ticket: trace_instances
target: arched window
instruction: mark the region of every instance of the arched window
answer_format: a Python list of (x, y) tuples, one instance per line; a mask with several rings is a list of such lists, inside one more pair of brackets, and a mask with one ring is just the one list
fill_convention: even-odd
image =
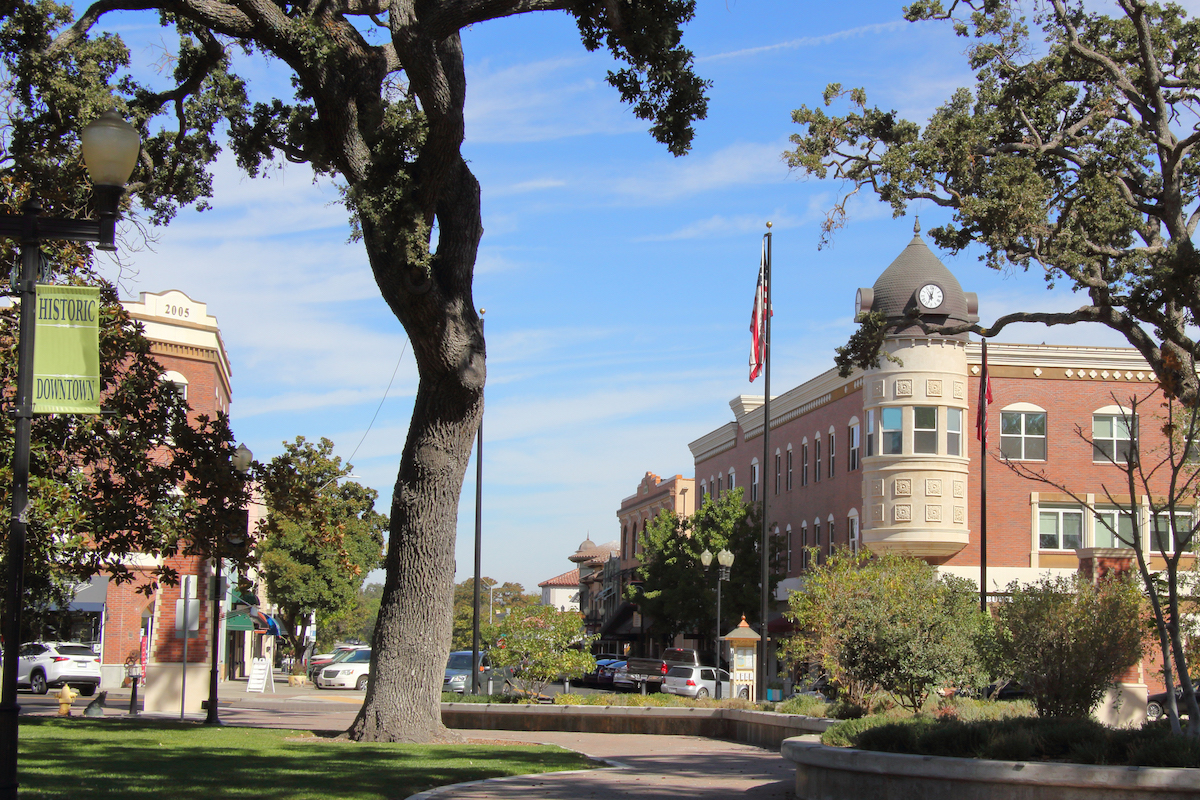
[(786, 489), (790, 492), (793, 486), (793, 449), (791, 444), (789, 443), (786, 449)]
[(760, 472), (760, 466), (757, 458), (753, 458), (750, 467), (750, 501), (754, 502), (758, 500), (759, 496)]
[(860, 546), (859, 519), (857, 509), (852, 509), (848, 512), (847, 519), (848, 542), (851, 553), (857, 553)]

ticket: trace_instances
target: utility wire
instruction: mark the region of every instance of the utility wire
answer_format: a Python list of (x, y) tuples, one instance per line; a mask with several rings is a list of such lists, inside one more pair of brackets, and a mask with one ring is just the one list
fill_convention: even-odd
[(392, 386), (401, 362), (409, 344), (409, 340), (406, 338), (399, 358), (388, 385), (380, 402), (367, 428), (355, 449), (346, 461), (347, 465), (349, 466), (372, 428), (385, 401)]

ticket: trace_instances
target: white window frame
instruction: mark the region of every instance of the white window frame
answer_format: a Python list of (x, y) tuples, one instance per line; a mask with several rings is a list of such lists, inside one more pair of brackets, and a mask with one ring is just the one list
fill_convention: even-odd
[(947, 456), (963, 456), (963, 430), (964, 409), (949, 406), (946, 417), (947, 439)]
[(792, 572), (792, 565), (793, 545), (792, 538), (793, 532), (791, 524), (787, 524), (785, 529), (786, 537), (786, 568), (789, 576)]
[(827, 477), (831, 479), (835, 476), (836, 435), (834, 426), (830, 426), (828, 433), (828, 440), (829, 460)]
[(789, 443), (786, 450), (786, 488), (788, 492), (792, 491), (793, 485), (793, 464), (794, 458), (792, 445)]
[[(935, 406), (912, 406), (913, 421), (912, 438), (914, 454), (935, 455), (939, 454), (938, 441), (939, 432), (938, 427), (938, 414), (939, 408)], [(926, 427), (918, 428), (917, 423), (918, 411), (931, 410), (933, 414), (933, 428)], [(923, 438), (928, 439), (932, 433), (932, 449), (921, 449), (920, 443)]]
[(813, 482), (818, 484), (821, 480), (821, 453), (822, 449), (821, 442), (821, 436), (819, 432), (814, 438), (814, 470), (813, 474), (814, 478)]
[[(881, 409), (880, 420), (880, 455), (902, 455), (904, 451), (903, 444), (903, 426), (904, 408), (897, 406), (889, 406)], [(899, 414), (898, 426), (894, 427), (885, 427), (886, 418), (894, 414)], [(896, 445), (894, 450), (892, 444)]]
[(861, 428), (860, 423), (857, 417), (852, 417), (848, 425), (848, 458), (847, 471), (852, 472), (861, 467)]
[[(1002, 456), (1008, 460), (1019, 461), (1045, 461), (1048, 453), (1048, 413), (1045, 409), (1030, 403), (1017, 403), (1004, 407), (1001, 411), (1000, 442)], [(1029, 416), (1041, 414), (1043, 418), (1043, 433), (1039, 435), (1027, 433)], [(1020, 415), (1020, 432), (1006, 434), (1004, 425), (1005, 415)], [(1006, 441), (1018, 440), (1020, 444), (1020, 456), (1005, 455), (1005, 445)], [(1030, 457), (1028, 443), (1041, 440), (1042, 458)]]
[(851, 509), (847, 516), (847, 525), (849, 546), (851, 553), (856, 554), (859, 552), (860, 544), (860, 532), (859, 519), (857, 509)]
[[(1101, 547), (1097, 539), (1103, 534), (1107, 539), (1110, 535), (1114, 543), (1103, 546), (1124, 549), (1134, 549), (1137, 538), (1138, 527), (1142, 516), (1140, 507), (1135, 509), (1132, 520), (1126, 510), (1114, 507), (1102, 506), (1096, 508), (1093, 517), (1093, 534), (1092, 547)], [(1122, 519), (1131, 521), (1130, 543), (1123, 543), (1118, 536)], [(1115, 526), (1116, 532), (1111, 531), (1109, 526)], [(1102, 518), (1111, 516), (1111, 520)]]
[[(1158, 513), (1151, 515), (1148, 534), (1150, 553), (1175, 553), (1173, 538), (1169, 549), (1159, 547), (1159, 522), (1168, 519), (1171, 513), (1167, 510), (1160, 510)], [(1189, 528), (1195, 524), (1195, 514), (1193, 509), (1177, 509), (1174, 513), (1175, 518), (1186, 517), (1188, 521), (1186, 524)], [(1192, 550), (1196, 549), (1196, 537), (1193, 535)], [(1164, 532), (1170, 537), (1171, 532), (1169, 525)]]
[[(1092, 417), (1093, 463), (1108, 464), (1123, 464), (1127, 461), (1116, 459), (1120, 442), (1127, 442), (1130, 448), (1136, 440), (1138, 427), (1138, 421), (1136, 416), (1131, 410), (1115, 405), (1111, 405), (1092, 411)], [(1109, 418), (1114, 432), (1112, 436), (1101, 438), (1096, 435), (1096, 425), (1099, 418)], [(1111, 442), (1113, 450), (1111, 458), (1101, 454), (1098, 442)], [(1125, 427), (1129, 437), (1123, 438), (1116, 435), (1118, 424)]]
[(757, 458), (753, 458), (750, 465), (750, 502), (756, 502), (759, 497), (759, 489), (761, 470)]
[(826, 549), (827, 557), (832, 555), (835, 547), (835, 518), (832, 513), (828, 515), (827, 524), (827, 545)]
[[(1039, 504), (1038, 515), (1038, 544), (1039, 550), (1048, 551), (1071, 551), (1085, 546), (1085, 522), (1084, 509), (1079, 506), (1061, 506), (1045, 504)], [(1077, 547), (1064, 546), (1065, 530), (1066, 526), (1065, 521), (1066, 515), (1077, 516), (1079, 521), (1079, 542)], [(1054, 546), (1047, 546), (1043, 540), (1044, 533), (1042, 527), (1043, 517), (1056, 517)]]

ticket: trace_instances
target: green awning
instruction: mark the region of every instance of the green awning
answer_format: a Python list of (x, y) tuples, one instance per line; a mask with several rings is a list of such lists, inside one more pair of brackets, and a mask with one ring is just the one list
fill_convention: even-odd
[(247, 611), (229, 613), (226, 618), (226, 626), (228, 631), (253, 631), (255, 628), (253, 620)]

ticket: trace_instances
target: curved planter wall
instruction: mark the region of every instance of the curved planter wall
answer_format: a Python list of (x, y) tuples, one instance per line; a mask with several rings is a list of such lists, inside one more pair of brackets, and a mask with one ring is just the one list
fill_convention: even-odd
[(848, 798), (870, 798), (876, 800), (1108, 800), (1194, 800), (1200, 796), (1200, 770), (995, 761), (885, 753), (829, 747), (793, 738), (782, 742), (782, 756), (796, 764), (795, 800), (844, 800)]
[(443, 703), (441, 707), (443, 724), (450, 728), (521, 730), (528, 731), (578, 731), (602, 733), (628, 733), (701, 736), (728, 739), (773, 749), (778, 748), (785, 739), (807, 733), (821, 733), (836, 721), (802, 716), (726, 708), (641, 707)]

